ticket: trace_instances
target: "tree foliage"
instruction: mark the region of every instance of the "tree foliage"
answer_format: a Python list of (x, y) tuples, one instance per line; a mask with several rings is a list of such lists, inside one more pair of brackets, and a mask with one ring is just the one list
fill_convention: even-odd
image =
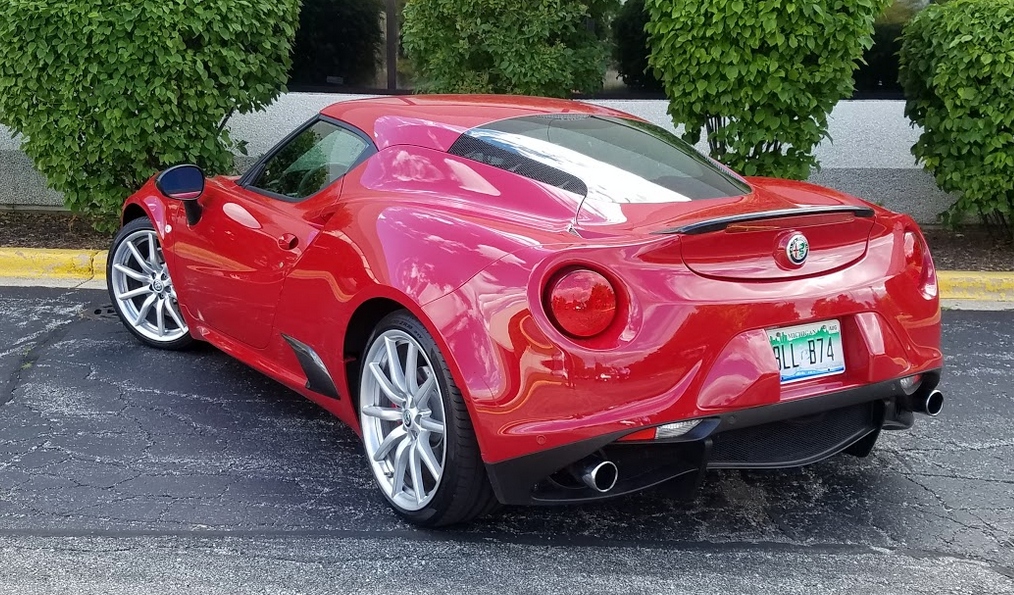
[(827, 116), (837, 102), (852, 95), (854, 70), (865, 49), (870, 47), (874, 21), (890, 0), (645, 0), (650, 19), (647, 27), (651, 52), (649, 59), (670, 100), (668, 112), (676, 125), (685, 125), (685, 139), (696, 143), (706, 129), (711, 155), (745, 174), (806, 179), (817, 162), (812, 150), (827, 134)]
[(371, 84), (376, 76), (381, 46), (384, 36), (381, 24), (381, 17), (384, 7), (382, 0), (303, 0), (293, 52), (293, 64), (290, 76), (290, 84), (313, 85), (327, 85), (329, 76), (342, 79), (341, 84), (363, 86)]
[(960, 199), (943, 215), (945, 223), (959, 222), (966, 214), (976, 214), (1005, 230), (1009, 236), (1014, 237), (1014, 0), (957, 0), (949, 3), (930, 6), (913, 19), (905, 29), (901, 55), (901, 79), (907, 99), (906, 115), (924, 131), (911, 151), (935, 177), (937, 184), (945, 191), (957, 193)]
[(291, 43), (298, 17), (299, 0), (171, 0), (167, 2), (119, 0), (3, 0), (0, 4), (0, 121), (22, 136), (22, 148), (53, 189), (64, 193), (67, 205), (76, 211), (98, 216), (104, 227), (113, 227), (122, 201), (158, 170), (176, 163), (195, 162), (211, 173), (225, 172), (232, 168), (231, 142), (224, 124), (231, 114), (249, 112), (265, 106), (282, 90), (290, 64)]
[(619, 0), (480, 0), (409, 0), (404, 10), (403, 46), (411, 60), (421, 91), (444, 93), (499, 93), (567, 97), (574, 91), (591, 92), (600, 90), (610, 50), (605, 42), (610, 17), (619, 5)]

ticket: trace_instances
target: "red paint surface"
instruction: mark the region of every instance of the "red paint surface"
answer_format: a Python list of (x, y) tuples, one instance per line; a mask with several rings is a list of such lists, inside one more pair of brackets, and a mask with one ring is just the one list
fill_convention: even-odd
[[(799, 182), (749, 178), (754, 191), (746, 196), (671, 204), (632, 204), (600, 211), (587, 204), (574, 232), (568, 231), (576, 207), (574, 195), (504, 171), (443, 153), (462, 130), (505, 117), (567, 110), (614, 115), (612, 110), (558, 100), (411, 96), (339, 103), (322, 111), (364, 130), (381, 150), (330, 188), (301, 203), (284, 202), (238, 187), (234, 178), (220, 177), (207, 181), (201, 222), (189, 227), (181, 202), (163, 199), (150, 182), (126, 202), (141, 206), (155, 221), (191, 332), (317, 402), (358, 430), (347, 374), (345, 337), (351, 317), (364, 304), (384, 299), (416, 314), (433, 334), (469, 406), (485, 461), (498, 461), (611, 432), (808, 397), (941, 367), (940, 314), (931, 260), (916, 272), (906, 262), (904, 233), (919, 230), (912, 220), (840, 193)], [(617, 319), (600, 334), (587, 339), (568, 338), (550, 320), (542, 300), (547, 283), (563, 268), (589, 266), (603, 273), (617, 291)], [(842, 322), (847, 373), (781, 386), (764, 329), (835, 318)], [(655, 235), (651, 232), (714, 217), (803, 206), (860, 205), (875, 209), (876, 219), (785, 219), (763, 229), (738, 227), (699, 236)], [(313, 347), (332, 373), (343, 399), (335, 401), (304, 389), (306, 379), (282, 333)], [(812, 244), (810, 259), (800, 268), (785, 267), (776, 254), (785, 231), (808, 233)]]

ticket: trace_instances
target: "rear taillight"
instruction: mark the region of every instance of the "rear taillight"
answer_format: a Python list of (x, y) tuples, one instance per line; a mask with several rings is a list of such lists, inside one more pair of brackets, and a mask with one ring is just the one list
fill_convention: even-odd
[(606, 330), (616, 317), (618, 303), (615, 289), (606, 277), (600, 273), (589, 269), (571, 269), (559, 274), (549, 283), (546, 293), (546, 309), (554, 324), (565, 334), (578, 338), (588, 338), (596, 336)]
[(904, 245), (906, 264), (907, 269), (911, 271), (916, 275), (921, 276), (924, 263), (923, 256), (923, 246), (921, 240), (914, 231), (909, 230), (905, 232), (904, 241)]
[(904, 235), (904, 250), (906, 269), (916, 282), (920, 290), (926, 298), (934, 298), (937, 294), (937, 283), (935, 269), (923, 236), (917, 230), (907, 229)]

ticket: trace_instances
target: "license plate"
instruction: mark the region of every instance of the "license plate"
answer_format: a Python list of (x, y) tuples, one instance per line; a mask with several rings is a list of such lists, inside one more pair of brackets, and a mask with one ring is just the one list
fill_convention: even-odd
[(768, 335), (779, 370), (782, 384), (843, 373), (845, 369), (840, 323), (837, 319), (768, 330)]

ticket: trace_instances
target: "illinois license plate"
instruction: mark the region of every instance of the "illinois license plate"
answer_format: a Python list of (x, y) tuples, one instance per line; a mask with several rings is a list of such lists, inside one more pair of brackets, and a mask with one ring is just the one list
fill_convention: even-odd
[(840, 325), (838, 319), (819, 322), (767, 330), (768, 335), (779, 370), (781, 383), (787, 383), (843, 373), (845, 368)]

